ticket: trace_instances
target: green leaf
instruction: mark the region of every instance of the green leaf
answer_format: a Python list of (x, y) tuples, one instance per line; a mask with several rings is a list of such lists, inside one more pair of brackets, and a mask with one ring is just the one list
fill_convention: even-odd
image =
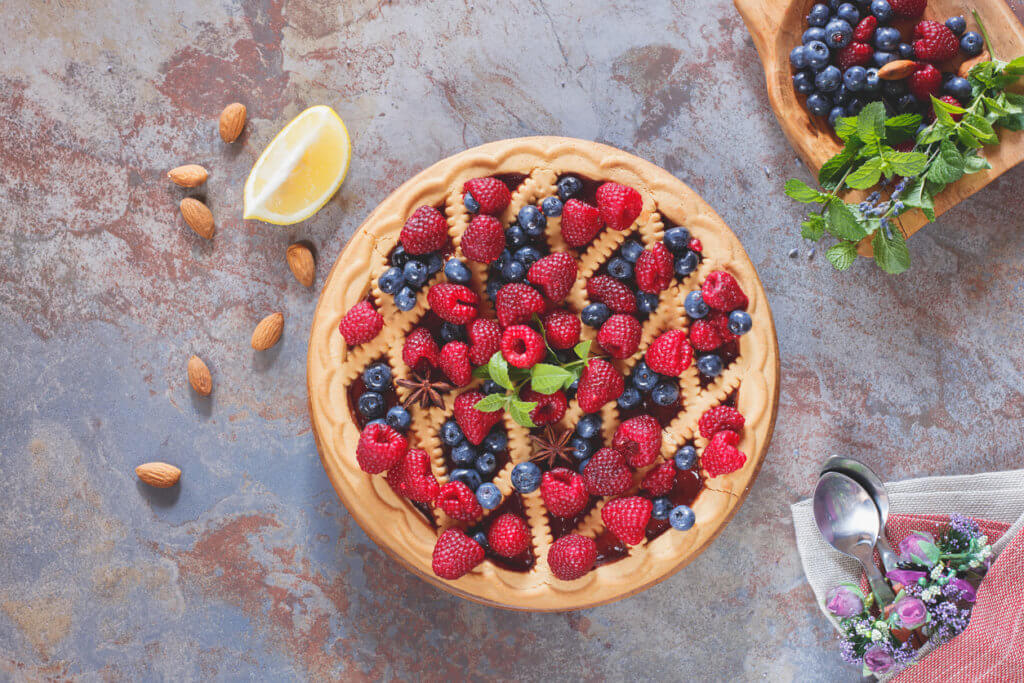
[(541, 363), (533, 367), (531, 371), (531, 386), (532, 390), (545, 395), (553, 394), (562, 388), (567, 378), (573, 376), (569, 371), (559, 366)]
[(490, 379), (490, 376), (487, 365), (481, 365), (473, 369), (472, 374), (473, 378), (484, 379)]
[(964, 173), (964, 160), (962, 155), (951, 141), (945, 140), (940, 145), (939, 153), (928, 170), (927, 179), (935, 183), (947, 184), (957, 181)]
[(878, 231), (871, 242), (874, 252), (875, 261), (882, 270), (890, 274), (898, 274), (903, 272), (910, 266), (910, 255), (901, 232), (896, 229), (892, 229), (892, 239), (886, 237), (884, 231)]
[(867, 235), (865, 229), (856, 216), (846, 204), (837, 199), (829, 203), (826, 215), (827, 230), (837, 237), (852, 241), (858, 241)]
[(931, 222), (935, 220), (934, 204), (932, 199), (932, 195), (928, 192), (924, 176), (918, 176), (909, 186), (904, 192), (901, 198), (904, 203), (907, 207), (920, 209)]
[(585, 340), (578, 343), (573, 349), (576, 356), (582, 360), (586, 360), (589, 356), (590, 349), (592, 344), (592, 340)]
[(1006, 115), (1010, 113), (1003, 105), (1003, 103), (999, 100), (1004, 99), (1005, 94), (1002, 94), (999, 99), (988, 97), (983, 97), (982, 100), (984, 103), (985, 107), (988, 111), (1000, 116)]
[(801, 224), (801, 236), (805, 239), (816, 241), (820, 240), (823, 235), (825, 227), (825, 219), (819, 214), (815, 213), (809, 215), (805, 221)]
[(964, 114), (967, 110), (960, 106), (949, 103), (937, 98), (932, 95), (931, 97), (934, 110), (945, 112), (951, 114)]
[(900, 114), (885, 121), (886, 139), (893, 142), (899, 142), (914, 137), (919, 126), (922, 120), (921, 116), (917, 114)]
[(802, 181), (794, 178), (787, 181), (785, 185), (785, 193), (794, 200), (804, 203), (821, 203), (825, 201), (828, 196), (823, 193), (810, 187)]
[(856, 136), (857, 132), (857, 117), (844, 117), (838, 119), (835, 130), (836, 134), (845, 142), (849, 144), (854, 141), (860, 141)]
[(957, 138), (961, 144), (962, 144), (966, 147), (975, 149), (980, 148), (983, 146), (976, 136), (965, 127), (959, 127), (956, 131)]
[(922, 130), (917, 139), (917, 144), (921, 146), (925, 146), (946, 138), (947, 133), (937, 127), (930, 127)]
[(881, 176), (882, 168), (882, 159), (875, 157), (867, 160), (847, 177), (846, 184), (850, 187), (856, 189), (867, 189), (877, 184)]
[(909, 152), (903, 153), (894, 151), (893, 153), (886, 155), (885, 159), (891, 166), (895, 174), (906, 177), (912, 177), (917, 175), (924, 171), (928, 164), (928, 156), (921, 152)]
[(493, 354), (488, 363), (488, 369), (491, 379), (496, 382), (499, 386), (509, 390), (513, 389), (513, 384), (509, 376), (509, 368), (507, 362), (499, 350)]
[(537, 402), (527, 402), (516, 399), (511, 401), (509, 405), (508, 412), (514, 421), (523, 427), (532, 428), (536, 427), (536, 425), (528, 414), (537, 407)]
[(992, 169), (991, 165), (985, 157), (973, 153), (969, 153), (963, 157), (964, 163), (965, 173), (970, 174), (976, 173), (985, 170)]
[(1024, 113), (1024, 95), (1015, 93), (1002, 93), (1003, 104), (1008, 114), (1017, 114)]
[(857, 133), (859, 138), (867, 145), (878, 142), (883, 139), (885, 123), (885, 112), (884, 105), (880, 102), (872, 102), (862, 109), (857, 118)]
[(1011, 131), (1017, 131), (1024, 130), (1024, 114), (1015, 114), (1003, 117), (999, 121), (1002, 126)]
[(819, 171), (818, 178), (819, 184), (825, 189), (830, 191), (836, 189), (844, 174), (845, 174), (860, 148), (860, 143), (850, 143), (841, 151), (825, 162)]
[(994, 130), (989, 122), (983, 117), (972, 114), (966, 114), (962, 121), (962, 125), (967, 128), (982, 142), (986, 144), (997, 144), (999, 140)]
[(831, 247), (826, 252), (826, 257), (836, 270), (843, 271), (848, 270), (857, 258), (857, 245), (855, 242), (841, 241)]
[(1004, 73), (1013, 76), (1020, 76), (1024, 75), (1024, 56), (1020, 56), (1009, 62), (1003, 69)]
[(504, 394), (490, 394), (477, 402), (473, 407), (482, 412), (496, 412), (505, 407), (508, 397)]

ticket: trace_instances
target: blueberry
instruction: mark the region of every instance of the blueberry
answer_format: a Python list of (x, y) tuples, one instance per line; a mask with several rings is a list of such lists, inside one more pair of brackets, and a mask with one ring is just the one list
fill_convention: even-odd
[(492, 280), (494, 279), (488, 281), (487, 285), (485, 287), (485, 292), (490, 299), (494, 301), (499, 290), (504, 283), (499, 280)]
[(695, 516), (693, 510), (689, 507), (685, 505), (680, 505), (673, 508), (669, 515), (669, 520), (672, 527), (677, 530), (682, 531), (686, 531), (692, 528), (695, 522)]
[[(806, 29), (802, 35), (802, 44), (809, 47), (812, 42), (818, 41), (825, 45), (826, 34), (823, 27), (811, 27)], [(808, 53), (808, 62), (813, 67), (811, 50), (809, 48)]]
[[(894, 53), (878, 50), (872, 55), (872, 62), (876, 68), (880, 68), (889, 62), (894, 61), (897, 57)], [(894, 80), (889, 82), (895, 82)]]
[(462, 481), (470, 490), (475, 491), (481, 485), (482, 481), (479, 474), (476, 470), (463, 468), (452, 471), (449, 477), (450, 481)]
[(818, 73), (815, 78), (815, 86), (821, 92), (826, 93), (830, 93), (836, 90), (843, 81), (842, 72), (835, 66), (830, 65)]
[(516, 465), (513, 469), (511, 475), (511, 482), (513, 487), (520, 493), (531, 493), (537, 489), (541, 480), (541, 470), (534, 462), (524, 462)]
[(798, 45), (791, 50), (790, 57), (790, 61), (793, 68), (799, 70), (809, 67), (807, 51), (805, 45)]
[(569, 440), (569, 445), (572, 449), (572, 456), (578, 460), (583, 460), (592, 456), (595, 450), (594, 442), (580, 436), (574, 436)]
[(833, 104), (839, 107), (843, 107), (845, 105), (852, 99), (853, 93), (843, 84), (832, 93), (832, 100)]
[(878, 76), (878, 69), (873, 67), (866, 69), (866, 76), (863, 91), (869, 93), (878, 91), (881, 87), (881, 80)]
[(882, 91), (888, 98), (897, 99), (908, 93), (908, 85), (902, 80), (885, 80), (882, 85)]
[(746, 311), (736, 310), (729, 313), (728, 323), (728, 327), (731, 332), (736, 335), (743, 335), (750, 331), (752, 327), (752, 318)]
[(377, 362), (366, 368), (363, 373), (363, 380), (366, 385), (371, 391), (382, 392), (388, 389), (391, 385), (392, 374), (389, 366), (385, 363), (381, 362)]
[(644, 250), (643, 246), (635, 240), (626, 240), (622, 245), (620, 251), (622, 257), (630, 263), (635, 264)]
[(483, 448), (491, 453), (497, 454), (506, 450), (508, 445), (508, 437), (504, 432), (498, 431), (493, 431), (485, 437), (481, 444)]
[(579, 381), (580, 380), (576, 379), (563, 391), (568, 399), (572, 399), (577, 394)]
[(677, 226), (667, 230), (664, 234), (663, 242), (670, 252), (677, 255), (682, 255), (688, 251), (688, 247), (691, 237), (690, 231), (686, 227)]
[(469, 443), (465, 441), (453, 447), (451, 454), (452, 461), (458, 467), (471, 467), (477, 458), (478, 454), (475, 448)]
[(961, 36), (966, 29), (966, 19), (962, 16), (955, 16), (948, 19), (943, 23), (957, 36)]
[(876, 17), (880, 23), (885, 23), (891, 20), (894, 14), (891, 6), (887, 0), (873, 0), (870, 5), (870, 12)]
[(806, 18), (806, 21), (809, 26), (824, 27), (831, 16), (831, 12), (828, 5), (819, 3), (814, 5)]
[(836, 12), (836, 16), (840, 19), (845, 21), (852, 26), (856, 26), (860, 19), (860, 14), (856, 6), (850, 3), (842, 3)]
[(684, 308), (688, 316), (693, 319), (701, 319), (708, 315), (709, 311), (709, 306), (705, 303), (699, 290), (695, 290), (688, 293), (684, 301)]
[(853, 98), (846, 107), (845, 110), (847, 116), (857, 116), (867, 103), (861, 98)]
[(411, 417), (408, 411), (401, 406), (394, 406), (387, 411), (384, 422), (400, 432), (405, 432), (409, 427), (411, 423)]
[(458, 424), (453, 420), (447, 420), (442, 426), (440, 433), (441, 438), (444, 443), (449, 446), (455, 446), (461, 443), (465, 438)]
[(574, 176), (564, 176), (558, 180), (557, 184), (558, 194), (561, 199), (564, 202), (573, 197), (577, 196), (583, 190), (583, 184), (581, 180)]
[(843, 76), (844, 83), (849, 91), (857, 92), (863, 89), (866, 83), (867, 77), (867, 70), (861, 66), (854, 66), (847, 69)]
[(853, 28), (850, 23), (841, 19), (833, 19), (825, 26), (826, 38), (825, 43), (829, 48), (837, 50), (844, 48), (849, 45), (853, 38)]
[(671, 501), (665, 497), (659, 497), (652, 500), (652, 510), (651, 514), (652, 518), (662, 520), (667, 519), (673, 506)]
[(577, 467), (577, 471), (581, 474), (583, 473), (591, 458), (587, 458), (587, 459), (580, 461)]
[(715, 354), (708, 354), (699, 358), (697, 362), (697, 366), (700, 373), (708, 377), (716, 377), (721, 374), (724, 367), (721, 358)]
[(683, 278), (694, 272), (699, 264), (699, 257), (696, 252), (688, 250), (677, 258), (674, 265), (674, 271), (678, 277)]
[(402, 269), (395, 267), (390, 267), (379, 277), (378, 284), (380, 290), (386, 294), (393, 295), (399, 290), (404, 283), (404, 278)]
[(799, 71), (792, 78), (794, 88), (798, 94), (809, 95), (815, 91), (814, 78), (814, 73), (809, 71)]
[(479, 474), (483, 477), (491, 478), (497, 466), (497, 460), (495, 454), (490, 452), (483, 452), (478, 455), (474, 463), (474, 467)]
[(886, 52), (891, 52), (897, 50), (900, 42), (901, 35), (898, 29), (891, 27), (879, 27), (875, 33), (874, 42), (876, 49)]
[(814, 40), (807, 44), (808, 56), (808, 61), (811, 68), (816, 71), (823, 69), (827, 66), (830, 56), (830, 51), (826, 43), (820, 40)]
[(916, 59), (916, 53), (914, 48), (911, 44), (900, 42), (897, 48), (897, 54), (901, 59), (914, 60)]
[(505, 232), (506, 244), (511, 248), (516, 248), (524, 246), (529, 243), (529, 239), (522, 227), (517, 224), (512, 224)]
[(675, 466), (679, 470), (690, 470), (696, 465), (697, 457), (696, 449), (693, 446), (687, 445), (678, 449), (675, 454), (674, 459)]
[(385, 405), (383, 397), (380, 393), (369, 391), (362, 394), (357, 401), (357, 406), (359, 411), (362, 416), (368, 419), (373, 419), (381, 417), (384, 413), (384, 409)]
[(399, 245), (392, 250), (390, 259), (393, 266), (401, 268), (410, 260), (414, 257), (407, 252), (403, 246)]
[(663, 380), (656, 385), (651, 393), (652, 400), (658, 405), (663, 406), (670, 406), (676, 403), (679, 397), (679, 389), (677, 383), (674, 381)]
[(505, 389), (492, 380), (485, 380), (482, 386), (482, 390), (485, 395), (496, 394), (501, 394), (505, 393)]
[(660, 379), (660, 375), (649, 368), (645, 361), (640, 361), (634, 369), (631, 376), (632, 382), (635, 387), (643, 393), (650, 392), (657, 384)]
[(444, 273), (448, 281), (459, 284), (467, 284), (471, 278), (471, 272), (464, 262), (456, 258), (450, 258), (444, 266)]
[(479, 486), (476, 491), (477, 500), (482, 508), (489, 510), (495, 509), (501, 503), (502, 497), (501, 493), (497, 486), (492, 483), (484, 483)]
[(585, 306), (581, 313), (581, 319), (584, 324), (594, 328), (598, 328), (610, 317), (611, 312), (608, 306), (602, 303), (593, 303)]
[(810, 95), (807, 99), (806, 106), (811, 113), (818, 116), (826, 116), (831, 108), (831, 102), (822, 95), (817, 93)]
[(473, 213), (477, 213), (480, 209), (480, 205), (468, 190), (464, 195), (464, 204), (467, 210)]
[(546, 227), (546, 217), (536, 206), (530, 205), (525, 205), (519, 212), (517, 216), (519, 225), (521, 225), (527, 234), (533, 236), (538, 236), (543, 233)]
[(561, 216), (563, 209), (563, 201), (557, 197), (552, 196), (544, 199), (541, 203), (541, 211), (548, 217), (556, 217)]
[(420, 257), (423, 264), (425, 265), (428, 275), (433, 275), (441, 271), (443, 265), (443, 261), (441, 257), (438, 253), (431, 253), (424, 256)]
[(477, 542), (485, 551), (489, 549), (489, 545), (486, 534), (482, 530), (472, 535), (473, 540)]
[(409, 260), (403, 268), (403, 274), (406, 284), (413, 288), (418, 288), (426, 282), (428, 275), (426, 266), (421, 261)]
[(965, 33), (960, 40), (961, 49), (967, 56), (972, 57), (981, 53), (984, 47), (984, 40), (978, 32), (971, 31)]
[(836, 128), (839, 119), (845, 116), (845, 109), (841, 106), (835, 106), (830, 111), (828, 117), (828, 123), (833, 129)]
[(500, 271), (505, 264), (513, 260), (512, 252), (506, 248), (499, 255), (497, 259), (490, 264), (491, 268), (496, 271)]
[(633, 277), (633, 265), (628, 261), (620, 256), (616, 256), (609, 260), (607, 267), (607, 273), (614, 278), (620, 280), (624, 280)]
[(599, 413), (586, 415), (580, 419), (576, 426), (576, 433), (583, 438), (588, 439), (597, 437), (600, 433), (602, 425), (602, 419)]
[(635, 387), (627, 386), (617, 400), (618, 407), (623, 410), (629, 410), (635, 408), (640, 404), (641, 398), (640, 392)]
[(659, 296), (648, 292), (638, 291), (636, 295), (636, 305), (639, 313), (648, 314), (654, 312), (658, 307), (660, 300)]
[(503, 278), (506, 282), (519, 282), (525, 278), (527, 269), (520, 261), (512, 260), (503, 265), (500, 271)]
[(943, 88), (946, 93), (952, 96), (961, 102), (966, 102), (970, 100), (972, 96), (972, 87), (970, 83), (967, 79), (955, 75), (951, 75), (943, 82)]
[(403, 286), (395, 296), (394, 301), (395, 306), (401, 311), (407, 312), (413, 309), (416, 304), (416, 293), (409, 286)]
[(542, 257), (539, 250), (532, 246), (526, 246), (517, 250), (514, 254), (513, 258), (524, 265), (527, 269)]
[(440, 336), (443, 344), (453, 341), (460, 341), (465, 339), (465, 332), (464, 327), (445, 321), (441, 323), (440, 330)]

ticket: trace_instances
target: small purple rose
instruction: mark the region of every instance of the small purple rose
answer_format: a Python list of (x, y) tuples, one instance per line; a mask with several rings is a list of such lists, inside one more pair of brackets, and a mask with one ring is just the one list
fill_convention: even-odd
[(892, 655), (878, 645), (874, 645), (866, 650), (864, 656), (864, 665), (870, 672), (874, 673), (883, 674), (888, 672), (893, 668), (894, 662)]
[(969, 582), (961, 578), (956, 578), (950, 581), (950, 585), (956, 586), (961, 592), (960, 599), (973, 604), (976, 600), (976, 590)]
[(896, 548), (902, 562), (932, 567), (937, 563), (940, 557), (940, 551), (932, 534), (922, 531), (914, 531), (900, 542)]
[(840, 618), (846, 618), (860, 614), (864, 611), (863, 594), (858, 587), (851, 583), (843, 583), (830, 590), (826, 597), (826, 608), (834, 615)]
[(919, 579), (927, 576), (926, 572), (903, 569), (894, 569), (886, 573), (886, 577), (891, 581), (896, 582), (905, 586), (910, 586), (916, 584)]
[(927, 608), (923, 601), (915, 597), (909, 596), (905, 596), (897, 601), (894, 606), (894, 612), (898, 625), (904, 628), (913, 630), (924, 624), (928, 616)]

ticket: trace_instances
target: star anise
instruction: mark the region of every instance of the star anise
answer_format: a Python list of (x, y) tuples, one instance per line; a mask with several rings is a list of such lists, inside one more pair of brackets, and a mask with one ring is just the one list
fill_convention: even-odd
[(542, 436), (533, 435), (529, 436), (535, 450), (530, 459), (537, 462), (545, 462), (551, 468), (561, 461), (572, 469), (573, 465), (572, 456), (573, 448), (568, 444), (573, 434), (571, 430), (562, 430), (549, 426), (544, 431)]
[(444, 407), (444, 400), (443, 395), (451, 390), (453, 386), (445, 381), (433, 381), (428, 374), (411, 373), (411, 379), (397, 379), (395, 384), (409, 390), (409, 394), (402, 405), (407, 409), (418, 403), (422, 408), (439, 407)]

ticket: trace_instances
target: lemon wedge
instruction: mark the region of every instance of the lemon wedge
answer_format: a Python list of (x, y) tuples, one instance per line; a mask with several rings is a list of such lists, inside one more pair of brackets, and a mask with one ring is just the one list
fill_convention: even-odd
[(279, 132), (262, 153), (252, 168), (244, 187), (244, 219), (256, 219), (278, 225), (290, 225), (304, 220), (315, 214), (337, 191), (346, 177), (351, 157), (351, 144), (348, 132), (342, 119), (329, 106), (319, 105), (307, 109), (298, 115)]

